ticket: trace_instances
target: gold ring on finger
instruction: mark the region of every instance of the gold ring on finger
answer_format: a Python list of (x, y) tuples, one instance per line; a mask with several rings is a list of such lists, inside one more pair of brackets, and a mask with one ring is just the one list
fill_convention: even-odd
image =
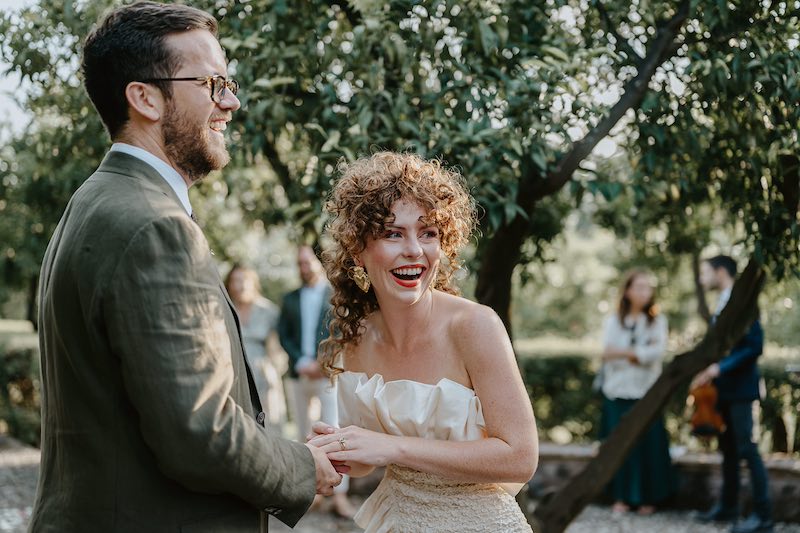
[(344, 437), (340, 437), (338, 441), (340, 445), (342, 451), (346, 450), (347, 448), (347, 446), (346, 441)]

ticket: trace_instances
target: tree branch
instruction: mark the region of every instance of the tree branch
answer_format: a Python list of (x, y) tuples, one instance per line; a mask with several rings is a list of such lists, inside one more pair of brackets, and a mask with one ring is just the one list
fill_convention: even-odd
[(697, 303), (698, 312), (708, 325), (711, 320), (711, 315), (705, 296), (705, 292), (700, 280), (700, 261), (699, 254), (696, 250), (691, 256), (692, 264), (693, 278)]
[[(517, 192), (517, 202), (525, 212), (530, 213), (538, 200), (557, 191), (571, 178), (572, 174), (581, 162), (630, 108), (639, 105), (647, 89), (648, 82), (658, 66), (677, 49), (674, 39), (688, 16), (689, 10), (689, 0), (682, 0), (677, 12), (672, 18), (661, 26), (646, 57), (637, 69), (637, 76), (628, 82), (624, 93), (620, 100), (611, 110), (608, 116), (603, 120), (582, 140), (574, 144), (571, 151), (561, 161), (556, 169), (547, 176), (542, 176), (536, 165), (527, 164)], [(528, 218), (518, 215), (490, 238), (481, 256), (488, 259), (481, 262), (475, 294), (478, 301), (493, 308), (503, 320), (510, 335), (511, 333), (510, 304), (511, 278), (520, 256), (520, 248), (529, 231)]]
[(630, 109), (638, 108), (647, 92), (649, 82), (659, 65), (672, 55), (677, 48), (675, 39), (689, 14), (689, 0), (683, 0), (674, 15), (660, 27), (646, 56), (637, 66), (637, 75), (626, 83), (623, 95), (602, 120), (580, 140), (574, 143), (570, 151), (563, 156), (556, 167), (550, 172), (544, 180), (535, 180), (535, 176), (528, 176), (526, 180), (534, 180), (538, 182), (532, 189), (535, 195), (531, 198), (521, 198), (519, 204), (528, 212), (537, 200), (557, 192), (568, 182), (579, 165)]
[(612, 35), (622, 48), (629, 58), (636, 60), (640, 62), (644, 60), (633, 48), (626, 39), (623, 39), (616, 30), (614, 25), (605, 7), (602, 2), (598, 0), (595, 4), (605, 27), (606, 32)]
[(764, 269), (755, 260), (751, 260), (747, 267), (734, 285), (730, 300), (714, 325), (710, 328), (702, 341), (692, 350), (675, 357), (648, 391), (620, 421), (611, 434), (600, 447), (596, 457), (549, 500), (537, 507), (533, 519), (537, 526), (535, 530), (544, 533), (562, 532), (572, 519), (599, 493), (621, 465), (638, 438), (658, 415), (674, 390), (692, 376), (710, 364), (719, 360), (745, 333), (757, 316), (757, 300), (765, 280)]
[(263, 152), (273, 170), (276, 174), (281, 184), (288, 195), (290, 192), (293, 181), (292, 182), (290, 170), (287, 165), (281, 160), (273, 143), (268, 139), (266, 139), (263, 148)]

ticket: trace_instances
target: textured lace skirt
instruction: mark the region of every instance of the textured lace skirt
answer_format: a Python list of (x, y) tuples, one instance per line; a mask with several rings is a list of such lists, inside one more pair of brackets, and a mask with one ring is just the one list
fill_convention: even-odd
[(365, 502), (355, 517), (356, 524), (365, 529), (365, 533), (500, 533), (532, 533), (531, 529), (513, 497), (497, 484), (481, 484), (457, 482), (402, 467), (390, 465), (383, 479), (375, 491)]

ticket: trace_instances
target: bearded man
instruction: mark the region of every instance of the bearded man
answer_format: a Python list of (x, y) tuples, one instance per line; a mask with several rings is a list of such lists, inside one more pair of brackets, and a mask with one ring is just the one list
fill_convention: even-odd
[(227, 77), (227, 63), (217, 38), (216, 19), (189, 6), (139, 2), (110, 11), (85, 41), (82, 65), (86, 90), (114, 142), (100, 166), (73, 195), (48, 247), (41, 272), (40, 301), (40, 334), (42, 385), (42, 471), (30, 531), (71, 532), (266, 531), (269, 514), (293, 526), (310, 506), (316, 492), (329, 495), (342, 478), (319, 449), (284, 439), (263, 425), (265, 416), (244, 354), (238, 318), (220, 279), (208, 243), (191, 210), (188, 187), (229, 161), (223, 131), (239, 106), (237, 82)]

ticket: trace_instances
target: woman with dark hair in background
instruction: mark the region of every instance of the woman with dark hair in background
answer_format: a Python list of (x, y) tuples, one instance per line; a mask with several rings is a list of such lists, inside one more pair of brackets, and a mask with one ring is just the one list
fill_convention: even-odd
[[(620, 291), (617, 310), (606, 318), (604, 326), (603, 343), (602, 387), (603, 399), (601, 430), (601, 438), (605, 439), (618, 424), (622, 416), (641, 398), (659, 377), (667, 343), (668, 327), (666, 318), (659, 313), (655, 300), (655, 281), (651, 274), (642, 270), (633, 270), (625, 276)], [(615, 512), (625, 512), (636, 506), (640, 514), (652, 514), (657, 504), (669, 496), (673, 487), (668, 437), (664, 427), (663, 418), (658, 417), (644, 433), (610, 483), (609, 489), (615, 502), (613, 508)]]

